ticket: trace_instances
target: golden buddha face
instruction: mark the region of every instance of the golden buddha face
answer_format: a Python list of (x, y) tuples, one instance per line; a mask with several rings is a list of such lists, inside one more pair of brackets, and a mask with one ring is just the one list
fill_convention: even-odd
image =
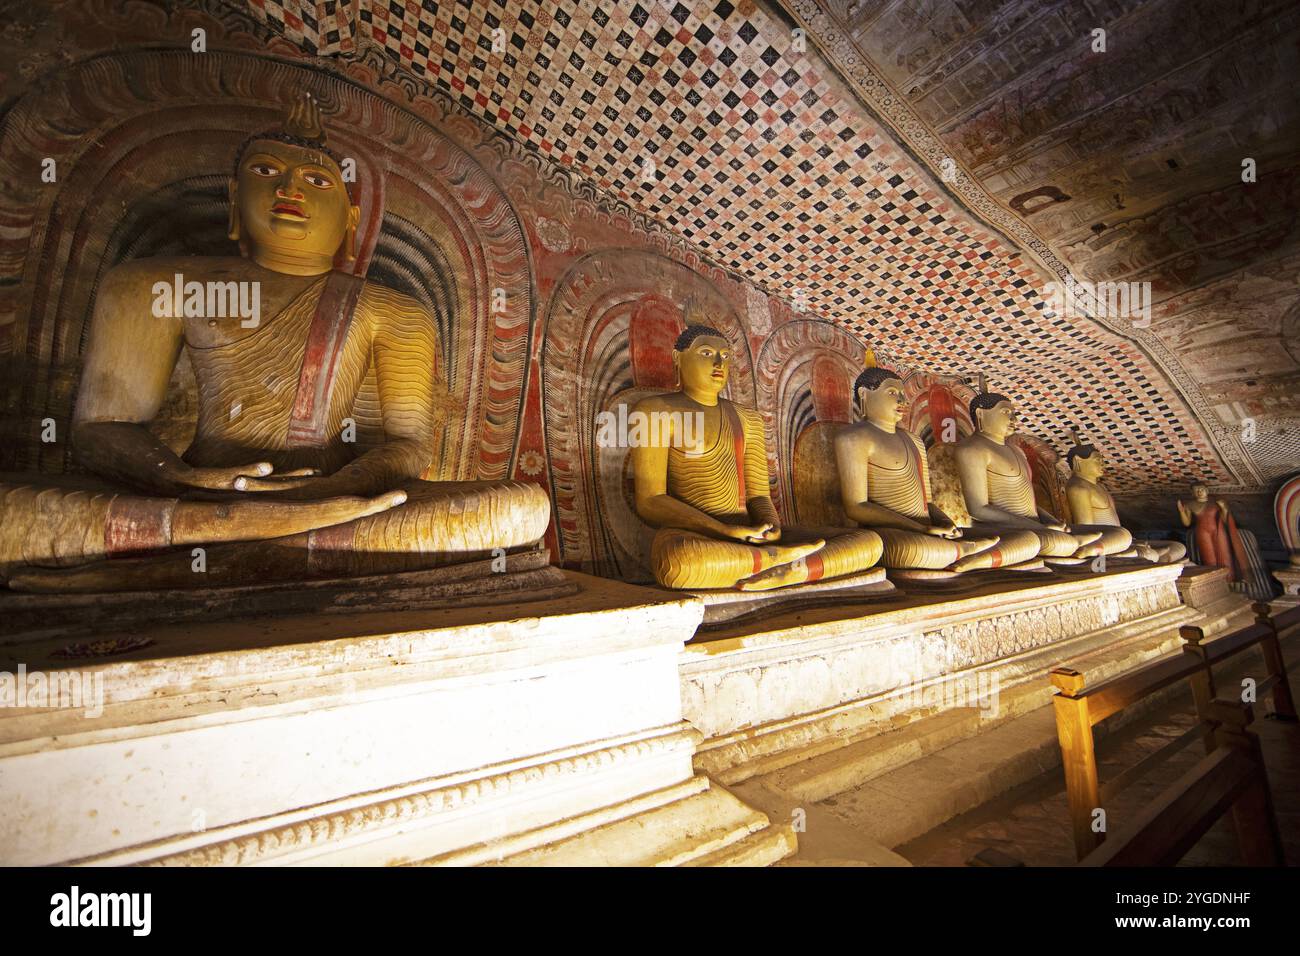
[(902, 381), (896, 378), (889, 378), (880, 383), (875, 389), (858, 388), (858, 397), (863, 417), (867, 420), (880, 425), (896, 426), (904, 417), (908, 403), (906, 399)]
[(726, 386), (731, 366), (733, 353), (730, 344), (722, 337), (703, 335), (694, 339), (684, 351), (674, 351), (673, 355), (683, 392), (717, 396)]
[(339, 167), (327, 154), (315, 149), (269, 140), (255, 140), (247, 146), (240, 160), (236, 179), (231, 182), (232, 237), (246, 239), (253, 251), (284, 253), (299, 258), (332, 259), (346, 239), (351, 243), (359, 217), (359, 208), (351, 204)]
[(1017, 418), (1017, 412), (1015, 406), (1009, 401), (1002, 401), (991, 408), (978, 410), (977, 414), (979, 419), (978, 424), (979, 430), (997, 436), (1005, 436), (1015, 431)]

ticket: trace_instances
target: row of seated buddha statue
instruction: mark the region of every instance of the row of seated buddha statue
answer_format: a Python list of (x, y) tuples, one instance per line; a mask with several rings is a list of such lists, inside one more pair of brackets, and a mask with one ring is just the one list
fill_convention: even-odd
[[(0, 577), (18, 591), (109, 591), (254, 584), (425, 569), (536, 545), (550, 524), (550, 498), (536, 483), (429, 481), (437, 432), (435, 384), (439, 342), (434, 316), (415, 299), (335, 268), (353, 254), (359, 217), (313, 101), (295, 104), (283, 128), (255, 134), (239, 148), (229, 190), (229, 236), (239, 242), (240, 256), (140, 259), (118, 265), (104, 276), (97, 293), (72, 425), (73, 456), (95, 481), (0, 475)], [(857, 527), (783, 527), (770, 494), (764, 431), (759, 414), (720, 397), (730, 374), (733, 345), (713, 327), (690, 325), (672, 351), (681, 390), (644, 400), (640, 412), (691, 414), (704, 424), (699, 447), (686, 448), (673, 438), (633, 449), (636, 511), (656, 529), (650, 561), (657, 582), (668, 588), (765, 590), (859, 574), (877, 566), (931, 577), (1132, 553), (1132, 542), (1099, 478), (1100, 454), (1076, 447), (1075, 528), (1036, 507), (1026, 456), (1006, 441), (1017, 415), (1010, 399), (982, 393), (970, 405), (977, 431), (957, 445), (956, 460), (972, 527), (963, 530), (931, 500), (926, 452), (919, 438), (898, 427), (905, 404), (901, 379), (888, 369), (868, 369), (853, 386), (863, 420), (837, 436), (835, 451), (845, 514)], [(157, 315), (155, 286), (179, 273), (190, 283), (256, 283), (267, 318), (254, 323), (202, 314)], [(183, 348), (188, 352), (197, 384), (197, 423), (193, 442), (179, 455), (151, 432)], [(378, 408), (379, 439), (363, 450), (345, 437), (360, 399)], [(203, 574), (195, 574), (192, 548), (205, 548)]]
[[(1029, 465), (1024, 452), (1007, 442), (1018, 417), (1012, 400), (984, 391), (970, 402), (975, 431), (955, 445), (955, 462), (971, 528), (962, 528), (931, 500), (928, 457), (921, 438), (900, 426), (906, 407), (902, 377), (888, 368), (867, 368), (852, 386), (861, 421), (841, 429), (833, 441), (843, 511), (855, 528), (782, 527), (770, 493), (763, 425), (758, 413), (721, 397), (731, 369), (733, 346), (716, 328), (693, 324), (680, 334), (672, 354), (680, 389), (642, 400), (635, 410), (649, 416), (667, 414), (668, 436), (632, 449), (636, 511), (656, 531), (651, 548), (651, 568), (658, 583), (668, 588), (764, 590), (854, 575), (879, 564), (906, 579), (945, 579), (967, 572), (999, 569), (1040, 570), (1046, 564), (1079, 565), (1103, 556), (1177, 562), (1183, 556), (1177, 543), (1138, 544), (1120, 524), (1114, 499), (1101, 481), (1104, 461), (1094, 446), (1076, 444), (1069, 456), (1073, 474), (1066, 491), (1078, 523), (1071, 527), (1036, 505)], [(690, 447), (670, 428), (689, 414), (699, 415), (704, 426)]]

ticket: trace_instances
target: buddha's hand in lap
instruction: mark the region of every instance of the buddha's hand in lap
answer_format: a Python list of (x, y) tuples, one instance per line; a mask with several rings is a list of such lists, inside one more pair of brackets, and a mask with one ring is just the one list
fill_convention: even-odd
[[(321, 480), (322, 476), (319, 469), (306, 468), (269, 474), (264, 477), (248, 476), (237, 485), (237, 490), (249, 492), (285, 492), (295, 490), (311, 490), (318, 487), (324, 490)], [(317, 498), (325, 496), (318, 493), (302, 496), (306, 498)]]
[(301, 484), (320, 473), (315, 469), (301, 469), (274, 474), (272, 463), (258, 462), (247, 465), (220, 468), (206, 467), (192, 467), (170, 476), (173, 481), (184, 487), (204, 491), (260, 491), (269, 490), (282, 491)]
[(748, 544), (761, 544), (774, 542), (780, 539), (780, 530), (769, 523), (764, 523), (759, 525), (751, 526), (740, 525), (728, 527), (727, 537)]
[[(240, 490), (252, 493), (257, 497), (267, 500), (299, 501), (304, 502), (368, 494), (362, 485), (364, 475), (346, 475), (342, 472), (331, 475), (323, 475), (311, 468), (298, 471), (275, 474), (262, 478), (251, 478), (244, 482)], [(386, 489), (390, 493), (400, 489)]]
[(947, 539), (955, 539), (962, 537), (962, 530), (954, 525), (930, 525), (924, 530), (927, 534)]

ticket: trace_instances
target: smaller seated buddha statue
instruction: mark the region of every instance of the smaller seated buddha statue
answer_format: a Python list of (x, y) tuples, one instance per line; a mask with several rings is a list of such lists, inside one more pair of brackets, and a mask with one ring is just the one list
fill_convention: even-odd
[[(715, 328), (693, 323), (679, 335), (672, 355), (681, 390), (642, 399), (634, 411), (670, 424), (667, 433), (651, 427), (655, 439), (632, 448), (635, 506), (640, 518), (657, 528), (651, 551), (651, 566), (658, 584), (671, 589), (705, 590), (714, 589), (766, 590), (856, 574), (874, 567), (882, 552), (881, 536), (871, 530), (783, 528), (770, 494), (763, 424), (757, 412), (720, 397), (729, 377), (733, 353), (731, 343)], [(701, 425), (684, 435), (684, 415)]]
[(1037, 506), (1028, 461), (1023, 451), (1006, 443), (1006, 439), (1015, 429), (1017, 414), (1014, 402), (1002, 395), (981, 390), (970, 402), (970, 416), (977, 430), (956, 445), (956, 458), (963, 494), (972, 519), (972, 530), (978, 534), (1004, 534), (1014, 531), (1030, 530), (1037, 536), (1040, 546), (1039, 554), (1050, 564), (1077, 564), (1098, 556), (1116, 554), (1130, 547), (1131, 537), (1126, 533), (1109, 535), (1104, 531), (1073, 531), (1061, 520)]
[(903, 577), (948, 578), (967, 571), (1008, 567), (1038, 567), (1039, 542), (1032, 530), (1011, 531), (1004, 535), (967, 536), (931, 499), (926, 449), (918, 436), (900, 426), (907, 406), (902, 378), (890, 368), (868, 367), (854, 381), (854, 396), (861, 421), (840, 430), (835, 436), (835, 451), (843, 508), (848, 518), (876, 532), (883, 541), (882, 566), (907, 573)]
[(1170, 541), (1139, 542), (1132, 539), (1132, 534), (1121, 527), (1117, 508), (1112, 495), (1102, 482), (1105, 464), (1102, 454), (1092, 444), (1082, 444), (1076, 434), (1074, 445), (1067, 454), (1067, 460), (1072, 472), (1065, 491), (1074, 522), (1071, 526), (1075, 532), (1101, 532), (1105, 541), (1108, 535), (1114, 545), (1124, 536), (1128, 536), (1132, 546), (1114, 556), (1124, 558), (1134, 557), (1162, 563), (1172, 563), (1182, 560), (1186, 554), (1185, 546), (1178, 542)]

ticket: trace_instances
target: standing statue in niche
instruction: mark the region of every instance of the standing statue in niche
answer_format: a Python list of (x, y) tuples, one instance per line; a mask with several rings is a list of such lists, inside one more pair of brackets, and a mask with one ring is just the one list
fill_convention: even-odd
[[(239, 149), (230, 190), (230, 236), (240, 242), (241, 256), (144, 259), (127, 262), (106, 273), (96, 298), (71, 435), (76, 460), (112, 485), (87, 485), (8, 476), (0, 485), (0, 571), (16, 589), (83, 591), (254, 583), (417, 569), (476, 558), (539, 540), (549, 522), (549, 499), (537, 485), (509, 482), (428, 482), (420, 478), (432, 464), (437, 430), (434, 375), (439, 350), (435, 320), (423, 305), (407, 296), (332, 268), (337, 254), (352, 255), (360, 210), (350, 201), (338, 158), (326, 148), (320, 114), (309, 97), (292, 108), (284, 129), (254, 135)], [(180, 457), (149, 433), (182, 347), (188, 350), (198, 385), (198, 420), (194, 441)], [(158, 308), (160, 288), (179, 276), (203, 289), (244, 292), (260, 314), (213, 314), (202, 296), (179, 311)], [(353, 443), (358, 396), (377, 409), (383, 435), (364, 453)], [(195, 573), (190, 548), (208, 545), (203, 573)]]
[(945, 578), (968, 571), (1009, 567), (1024, 569), (1041, 567), (1041, 562), (1033, 560), (1040, 547), (1032, 531), (1013, 531), (1001, 536), (965, 537), (949, 516), (931, 501), (928, 464), (924, 445), (917, 436), (899, 426), (907, 406), (901, 376), (889, 369), (869, 366), (854, 381), (854, 396), (862, 421), (839, 430), (834, 439), (843, 508), (848, 518), (876, 532), (883, 540), (882, 566), (906, 572), (902, 577)]
[[(782, 528), (770, 491), (763, 425), (757, 413), (720, 397), (729, 377), (733, 347), (718, 330), (702, 325), (690, 325), (677, 339), (672, 356), (681, 391), (652, 396), (639, 402), (634, 411), (669, 425), (669, 431), (654, 441), (638, 443), (632, 450), (636, 509), (641, 518), (658, 529), (652, 545), (651, 566), (656, 579), (663, 587), (696, 590), (717, 589), (766, 590), (853, 574), (874, 567), (882, 552), (881, 536), (867, 530)], [(685, 415), (703, 426), (689, 430), (696, 437), (689, 446), (683, 438)]]
[(1189, 502), (1177, 501), (1178, 511), (1183, 524), (1194, 529), (1191, 539), (1192, 558), (1201, 564), (1221, 566), (1228, 569), (1231, 586), (1257, 601), (1271, 601), (1275, 592), (1274, 580), (1262, 555), (1257, 538), (1248, 528), (1239, 527), (1224, 499), (1211, 499), (1207, 486), (1198, 482), (1193, 485), (1193, 500)]
[(1228, 568), (1230, 582), (1241, 582), (1245, 578), (1248, 561), (1243, 543), (1235, 521), (1226, 501), (1220, 498), (1211, 500), (1206, 484), (1195, 482), (1191, 487), (1193, 498), (1190, 502), (1176, 501), (1179, 516), (1183, 526), (1192, 528), (1198, 564)]

